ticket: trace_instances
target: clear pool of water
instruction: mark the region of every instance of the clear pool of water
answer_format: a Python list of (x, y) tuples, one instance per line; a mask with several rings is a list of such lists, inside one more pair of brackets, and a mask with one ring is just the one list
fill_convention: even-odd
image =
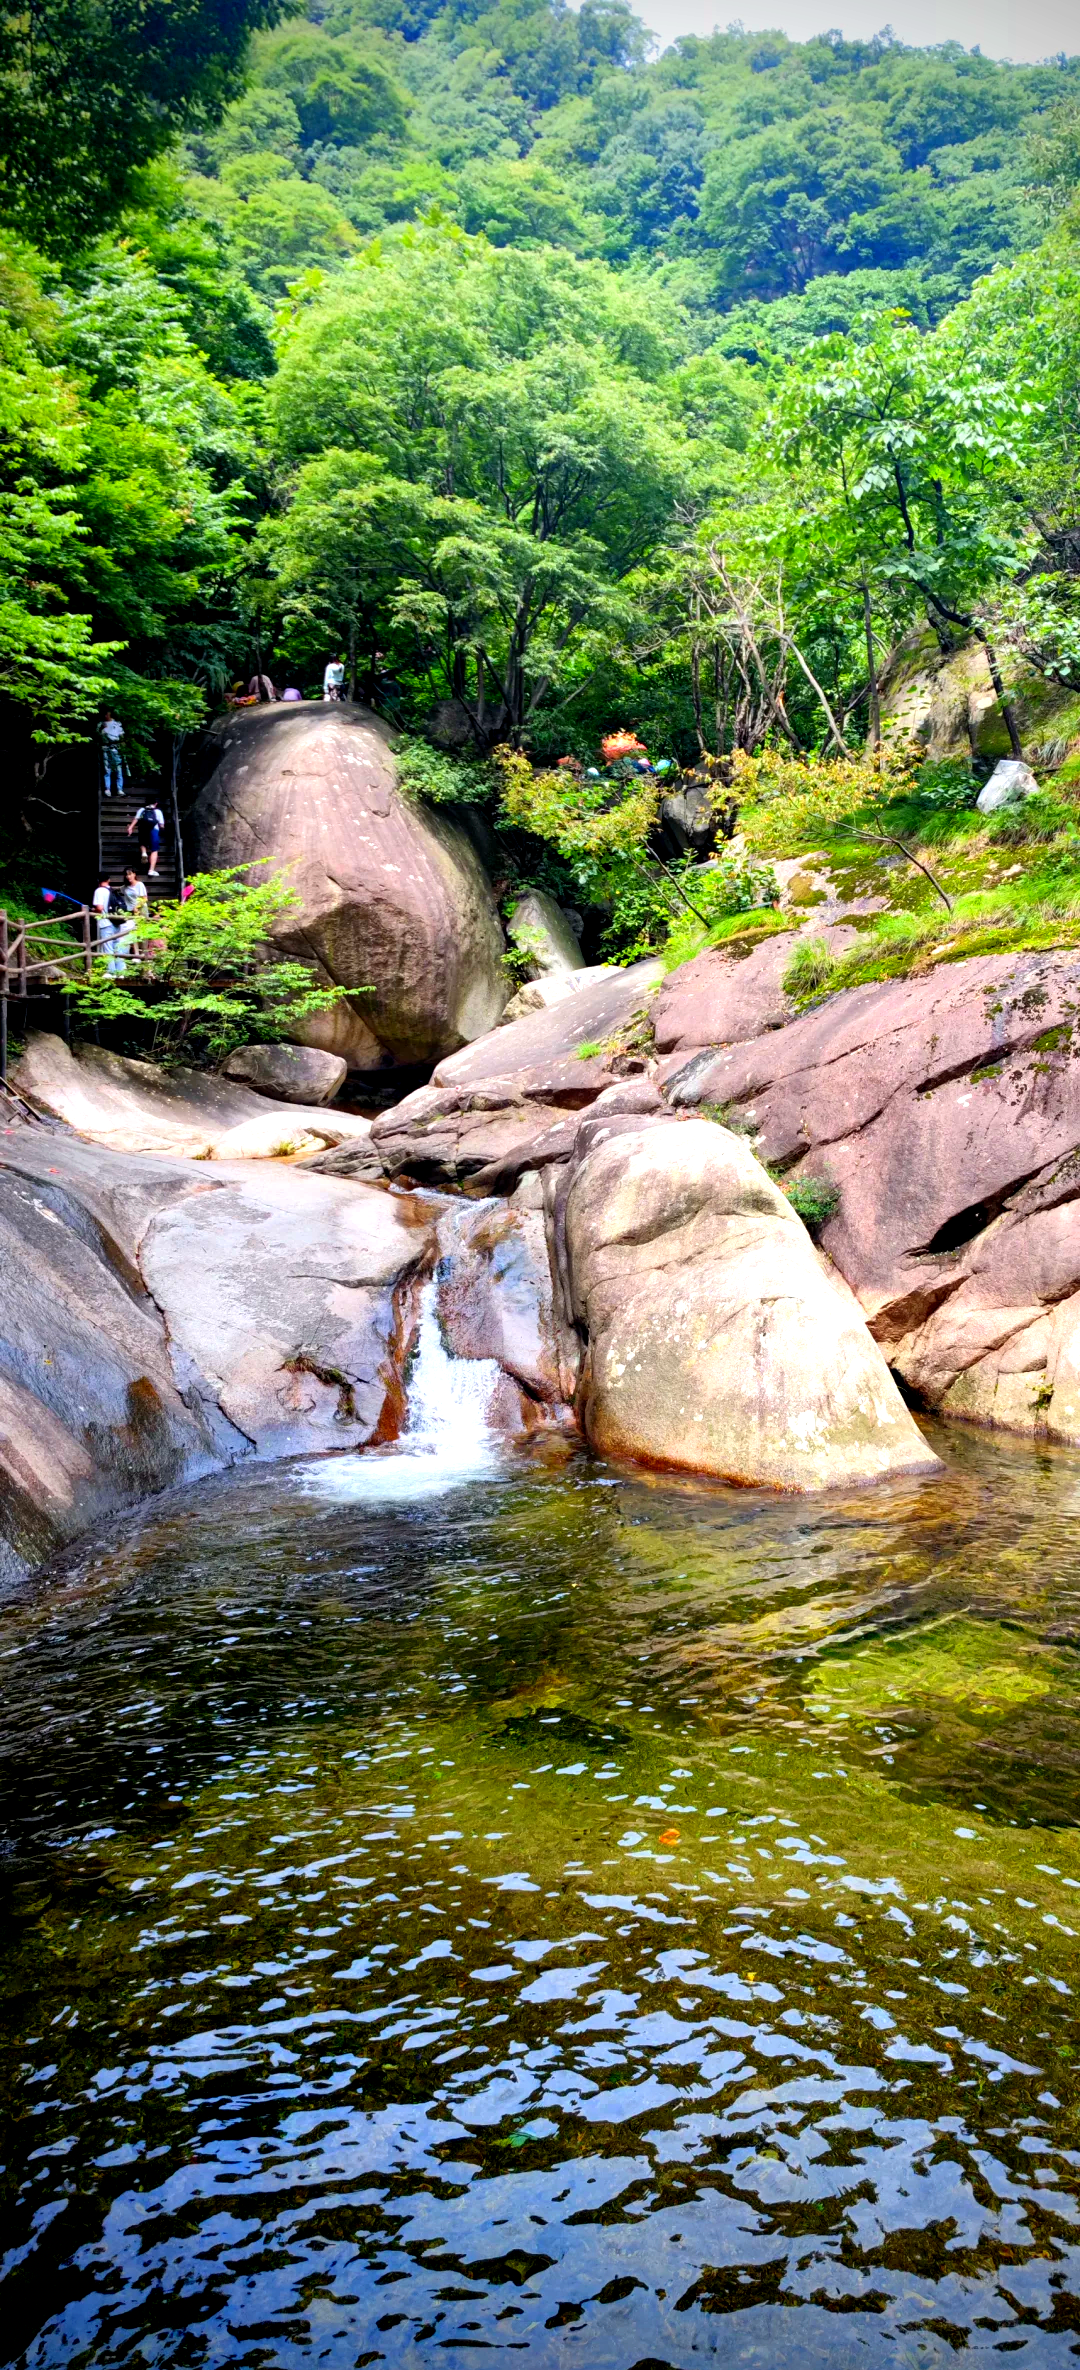
[(454, 1473), (392, 1454), (250, 1470), (160, 1502), (7, 1603), (0, 1619), (4, 2359), (17, 2365), (492, 2366), (939, 2365), (967, 2355), (1056, 2367), (1080, 2355), (1076, 1991), (1080, 1976), (1080, 1458), (949, 1432), (941, 1480), (813, 1504), (629, 1475), (547, 1447)]

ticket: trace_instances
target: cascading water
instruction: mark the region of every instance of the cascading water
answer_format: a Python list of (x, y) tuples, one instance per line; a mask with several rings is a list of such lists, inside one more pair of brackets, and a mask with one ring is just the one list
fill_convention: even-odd
[(447, 1472), (471, 1472), (492, 1461), (495, 1443), (488, 1419), (492, 1397), (502, 1375), (495, 1359), (464, 1359), (452, 1356), (445, 1347), (438, 1311), (438, 1275), (429, 1279), (421, 1293), (417, 1342), (408, 1390), (408, 1416), (404, 1446), (435, 1459)]
[(461, 1359), (450, 1354), (445, 1345), (438, 1307), (439, 1281), (447, 1266), (445, 1258), (421, 1289), (416, 1340), (407, 1380), (407, 1421), (399, 1440), (389, 1448), (362, 1451), (357, 1457), (326, 1462), (312, 1469), (311, 1484), (320, 1496), (362, 1501), (411, 1500), (449, 1488), (495, 1469), (499, 1442), (488, 1420), (493, 1394), (503, 1375), (496, 1359)]

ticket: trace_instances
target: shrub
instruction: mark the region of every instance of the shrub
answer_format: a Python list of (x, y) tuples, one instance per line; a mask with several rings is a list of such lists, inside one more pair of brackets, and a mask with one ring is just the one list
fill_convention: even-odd
[(807, 1176), (796, 1179), (782, 1188), (793, 1209), (811, 1234), (816, 1235), (839, 1210), (841, 1197), (839, 1189), (830, 1181)]
[(781, 984), (786, 995), (801, 1007), (823, 992), (829, 985), (837, 965), (824, 939), (808, 938), (799, 942), (783, 975)]

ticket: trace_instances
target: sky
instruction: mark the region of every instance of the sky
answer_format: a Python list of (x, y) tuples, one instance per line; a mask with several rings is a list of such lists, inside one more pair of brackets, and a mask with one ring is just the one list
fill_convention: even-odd
[(779, 29), (799, 41), (836, 26), (847, 38), (869, 38), (888, 21), (898, 39), (916, 46), (956, 39), (969, 48), (979, 46), (986, 55), (1029, 63), (1061, 52), (1080, 53), (1080, 0), (718, 0), (650, 0), (637, 0), (637, 10), (664, 46), (685, 32), (705, 35), (738, 16), (747, 30)]

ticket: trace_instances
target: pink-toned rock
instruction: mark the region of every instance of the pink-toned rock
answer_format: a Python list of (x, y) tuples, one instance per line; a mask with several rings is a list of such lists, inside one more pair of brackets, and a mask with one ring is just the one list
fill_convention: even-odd
[(317, 977), (355, 992), (299, 1031), (307, 1042), (343, 1057), (351, 1067), (374, 1067), (386, 1052), (405, 1063), (431, 1061), (493, 1028), (507, 1000), (501, 927), (490, 887), (471, 845), (453, 825), (398, 793), (393, 752), (379, 720), (364, 709), (334, 704), (260, 707), (232, 717), (217, 730), (221, 759), (194, 812), (200, 864), (209, 867), (262, 865), (283, 871), (301, 901), (282, 915), (273, 935), (282, 951), (312, 964)]
[[(793, 1007), (781, 984), (797, 948), (798, 936), (785, 930), (744, 951), (711, 948), (682, 966), (666, 978), (654, 1002), (655, 1045), (659, 1054), (741, 1043), (783, 1026), (792, 1019)], [(810, 932), (824, 941), (833, 956), (856, 941), (855, 930), (835, 925)]]
[(510, 1191), (523, 1171), (570, 1156), (578, 1117), (624, 1070), (645, 1067), (648, 1055), (620, 1052), (617, 1039), (639, 1012), (651, 1012), (651, 990), (660, 976), (660, 965), (648, 961), (598, 978), (567, 1001), (499, 1029), (439, 1064), (430, 1083), (372, 1122), (371, 1143), (389, 1175), (469, 1185), (471, 1192)]
[(941, 968), (924, 978), (871, 985), (839, 996), (769, 1037), (693, 1061), (671, 1089), (675, 1103), (719, 1102), (751, 1129), (760, 1157), (837, 1186), (840, 1206), (822, 1234), (827, 1251), (855, 1290), (892, 1365), (931, 1407), (1080, 1443), (1080, 954), (1064, 952), (982, 957)]

